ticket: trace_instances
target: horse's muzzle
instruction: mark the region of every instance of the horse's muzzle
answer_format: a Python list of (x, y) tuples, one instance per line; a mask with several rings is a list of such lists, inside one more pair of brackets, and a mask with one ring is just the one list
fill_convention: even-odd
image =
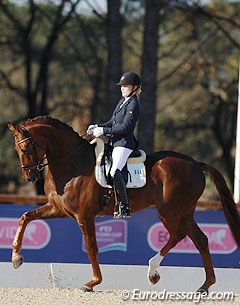
[(30, 169), (28, 172), (28, 174), (29, 175), (25, 176), (25, 181), (29, 182), (34, 183), (38, 180), (38, 173), (34, 170)]

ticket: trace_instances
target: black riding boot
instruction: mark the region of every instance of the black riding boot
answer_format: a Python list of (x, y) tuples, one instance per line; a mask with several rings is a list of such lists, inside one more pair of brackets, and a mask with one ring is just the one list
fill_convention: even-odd
[(118, 218), (122, 216), (123, 217), (128, 218), (126, 217), (131, 217), (131, 210), (128, 203), (128, 200), (126, 188), (126, 184), (122, 175), (121, 171), (118, 169), (117, 169), (113, 179), (114, 186), (120, 198), (120, 204), (119, 202), (121, 212), (120, 213), (116, 212), (114, 212), (114, 217)]

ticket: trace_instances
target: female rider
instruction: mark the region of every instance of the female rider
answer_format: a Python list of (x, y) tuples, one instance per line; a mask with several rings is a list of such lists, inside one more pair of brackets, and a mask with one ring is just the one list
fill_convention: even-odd
[(122, 76), (117, 84), (121, 87), (122, 98), (118, 103), (110, 120), (104, 123), (96, 125), (89, 125), (87, 132), (92, 134), (96, 137), (100, 137), (102, 134), (110, 137), (109, 143), (113, 146), (112, 157), (113, 162), (110, 172), (114, 185), (120, 197), (120, 201), (121, 214), (116, 215), (114, 212), (114, 217), (118, 218), (122, 216), (127, 217), (131, 217), (131, 210), (129, 206), (126, 188), (126, 184), (121, 172), (126, 163), (128, 158), (132, 152), (138, 145), (134, 135), (134, 131), (139, 115), (139, 102), (137, 96), (141, 91), (141, 79), (139, 75), (133, 72), (125, 72)]

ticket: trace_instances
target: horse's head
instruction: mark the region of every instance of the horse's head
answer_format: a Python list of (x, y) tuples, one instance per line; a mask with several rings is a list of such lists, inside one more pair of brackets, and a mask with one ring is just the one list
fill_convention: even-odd
[(8, 123), (8, 129), (14, 132), (15, 144), (15, 148), (18, 154), (20, 162), (23, 175), (25, 181), (34, 183), (38, 180), (39, 172), (43, 169), (43, 162), (46, 149), (45, 145), (35, 138), (25, 126), (17, 124), (13, 125), (12, 123)]

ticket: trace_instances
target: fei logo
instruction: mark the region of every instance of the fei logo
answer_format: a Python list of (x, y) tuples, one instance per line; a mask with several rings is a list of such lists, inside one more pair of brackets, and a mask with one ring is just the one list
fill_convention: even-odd
[[(24, 235), (23, 242), (23, 249), (27, 249), (36, 250), (46, 247), (50, 240), (51, 236), (51, 231), (49, 225), (45, 221), (41, 220), (36, 220), (29, 223), (26, 228)], [(11, 249), (13, 240), (18, 227), (18, 218), (0, 218), (0, 248), (7, 249)]]
[[(224, 224), (207, 224), (201, 223), (203, 224), (198, 224), (201, 229), (208, 238), (210, 252), (214, 254), (228, 254), (234, 252), (237, 248), (236, 244), (232, 236), (228, 225)], [(147, 237), (148, 243), (151, 249), (158, 252), (167, 242), (169, 237), (169, 233), (168, 232), (162, 223), (156, 223), (150, 227), (148, 233)], [(189, 237), (186, 237), (176, 245), (170, 252), (173, 253), (198, 253), (198, 251), (193, 243)]]
[[(127, 221), (125, 220), (106, 220), (108, 221), (104, 221), (96, 223), (96, 236), (99, 253), (116, 250), (123, 251), (127, 251)], [(82, 250), (87, 253), (86, 249), (84, 239), (82, 239)]]

